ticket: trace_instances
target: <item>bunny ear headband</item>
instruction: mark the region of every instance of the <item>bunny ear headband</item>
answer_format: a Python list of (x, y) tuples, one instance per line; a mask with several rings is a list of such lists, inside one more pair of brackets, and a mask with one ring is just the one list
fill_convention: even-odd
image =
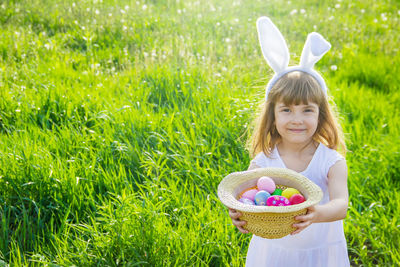
[(330, 43), (325, 40), (321, 35), (315, 32), (310, 33), (308, 36), (302, 52), (299, 66), (288, 66), (290, 56), (286, 43), (281, 33), (268, 17), (259, 17), (257, 21), (257, 28), (261, 49), (264, 57), (275, 73), (271, 80), (269, 82), (266, 89), (266, 100), (268, 97), (269, 91), (276, 82), (284, 75), (293, 71), (302, 71), (307, 73), (314, 77), (317, 80), (326, 96), (327, 94), (327, 88), (324, 79), (313, 68), (315, 63), (319, 61), (322, 57), (331, 47)]

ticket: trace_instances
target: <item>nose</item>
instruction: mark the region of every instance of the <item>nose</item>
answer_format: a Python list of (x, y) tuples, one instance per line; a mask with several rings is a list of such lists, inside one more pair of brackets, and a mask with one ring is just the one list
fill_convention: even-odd
[(293, 114), (291, 122), (295, 124), (301, 124), (303, 123), (303, 119), (301, 115), (302, 114), (294, 113)]

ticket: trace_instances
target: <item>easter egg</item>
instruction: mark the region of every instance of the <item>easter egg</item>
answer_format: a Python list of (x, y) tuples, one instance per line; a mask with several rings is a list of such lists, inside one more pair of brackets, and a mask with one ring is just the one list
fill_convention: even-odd
[(239, 199), (240, 202), (244, 204), (252, 205), (256, 205), (255, 204), (251, 199), (245, 198), (244, 199), (243, 197)]
[(282, 189), (276, 188), (278, 189), (274, 189), (276, 190), (270, 195), (282, 195)]
[(270, 177), (264, 176), (262, 177), (260, 177), (257, 182), (257, 188), (260, 190), (264, 190), (270, 193), (274, 192), (274, 191), (276, 187), (275, 183)]
[(246, 198), (247, 198), (254, 201), (255, 196), (258, 191), (257, 189), (251, 189), (247, 190), (243, 193), (241, 197)]
[(290, 204), (293, 205), (299, 204), (305, 201), (305, 198), (300, 194), (295, 194), (291, 196), (289, 200)]
[(258, 192), (257, 193), (255, 196), (255, 204), (259, 206), (265, 206), (266, 204), (267, 199), (270, 197), (270, 193), (266, 191), (262, 190)]
[(300, 192), (296, 189), (292, 188), (288, 188), (284, 190), (283, 189), (282, 196), (283, 196), (287, 198), (288, 199), (290, 199), (291, 196), (295, 194), (300, 194)]
[(290, 205), (290, 204), (289, 200), (286, 197), (275, 195), (271, 196), (267, 199), (267, 206), (286, 206)]

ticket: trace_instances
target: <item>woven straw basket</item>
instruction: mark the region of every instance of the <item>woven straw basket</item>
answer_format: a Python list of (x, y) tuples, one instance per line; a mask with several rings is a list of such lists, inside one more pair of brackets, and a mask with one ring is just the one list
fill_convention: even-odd
[[(222, 203), (226, 206), (241, 212), (242, 214), (241, 220), (247, 221), (247, 223), (243, 228), (256, 235), (261, 237), (270, 239), (281, 238), (296, 230), (292, 225), (296, 222), (295, 216), (306, 214), (307, 208), (316, 204), (322, 199), (322, 191), (318, 186), (302, 175), (292, 170), (281, 168), (260, 168), (248, 171), (231, 173), (222, 180), (218, 187), (218, 196)], [(263, 176), (267, 176), (272, 178), (278, 188), (284, 189), (290, 187), (297, 189), (305, 197), (306, 201), (297, 205), (285, 206), (255, 206), (242, 203), (238, 201), (241, 193), (245, 190), (256, 186), (257, 180)]]

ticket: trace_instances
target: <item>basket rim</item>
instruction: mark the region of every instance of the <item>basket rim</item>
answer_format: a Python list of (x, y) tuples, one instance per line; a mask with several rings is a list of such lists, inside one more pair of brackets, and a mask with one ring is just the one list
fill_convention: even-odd
[[(313, 182), (301, 174), (286, 168), (266, 167), (268, 168), (260, 168), (239, 172), (232, 173), (223, 178), (218, 187), (218, 197), (223, 204), (228, 207), (242, 212), (263, 213), (282, 213), (293, 212), (313, 206), (321, 201), (323, 194), (321, 188)], [(287, 206), (262, 206), (250, 205), (239, 202), (234, 195), (235, 188), (247, 181), (253, 180), (262, 176), (268, 176), (274, 179), (280, 179), (284, 178), (300, 185), (306, 190), (309, 196), (305, 202), (299, 204)]]

